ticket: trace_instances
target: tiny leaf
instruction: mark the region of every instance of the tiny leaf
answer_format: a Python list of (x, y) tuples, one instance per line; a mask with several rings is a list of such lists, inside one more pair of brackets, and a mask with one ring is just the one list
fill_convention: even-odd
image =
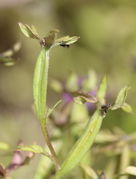
[(107, 87), (107, 82), (106, 75), (102, 80), (101, 84), (100, 85), (97, 93), (97, 97), (101, 105), (104, 105), (105, 103), (105, 99)]
[(122, 88), (119, 93), (116, 99), (114, 104), (111, 108), (111, 110), (115, 110), (119, 108), (123, 107), (123, 106), (125, 103), (127, 96), (128, 90), (131, 88), (127, 86), (123, 88)]
[(38, 154), (44, 153), (44, 151), (42, 147), (38, 145), (34, 144), (32, 145), (20, 146), (19, 145), (17, 149), (22, 151), (26, 151), (36, 153), (40, 153)]
[(63, 47), (68, 46), (76, 42), (76, 40), (77, 42), (80, 37), (76, 36), (71, 37), (69, 36), (65, 36), (63, 37), (62, 37), (58, 39), (55, 41), (55, 45), (65, 46)]
[(20, 22), (21, 23), (18, 23), (20, 28), (22, 32), (26, 37), (34, 39), (38, 39), (39, 40), (40, 39), (38, 34), (34, 26), (31, 27), (26, 24), (24, 24)]
[(127, 103), (123, 103), (125, 104), (121, 107), (123, 111), (130, 113), (132, 113), (133, 112), (132, 107)]

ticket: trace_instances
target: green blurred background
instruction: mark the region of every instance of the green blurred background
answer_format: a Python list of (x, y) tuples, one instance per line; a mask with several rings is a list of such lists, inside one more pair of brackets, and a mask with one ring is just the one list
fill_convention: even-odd
[[(10, 145), (14, 147), (19, 139), (23, 139), (26, 144), (29, 144), (36, 140), (39, 143), (43, 143), (42, 137), (39, 126), (32, 109), (32, 105), (33, 101), (32, 96), (32, 85), (34, 66), (38, 54), (40, 50), (39, 44), (35, 40), (31, 40), (24, 37), (20, 31), (17, 23), (21, 22), (35, 25), (39, 33), (44, 36), (50, 30), (54, 28), (60, 29), (60, 36), (65, 35), (76, 35), (81, 37), (78, 43), (68, 48), (70, 49), (58, 47), (52, 50), (50, 65), (50, 78), (65, 79), (71, 71), (75, 72), (80, 75), (86, 75), (88, 70), (93, 69), (100, 79), (106, 73), (108, 77), (108, 94), (114, 99), (119, 89), (127, 85), (131, 85), (131, 90), (129, 91), (128, 102), (132, 105), (134, 112), (133, 114), (126, 114), (120, 110), (115, 112), (110, 112), (104, 122), (103, 127), (112, 129), (114, 126), (118, 126), (127, 132), (132, 133), (136, 128), (135, 108), (136, 104), (136, 45), (136, 0), (0, 0), (0, 53), (11, 47), (15, 42), (20, 41), (22, 44), (21, 50), (18, 55), (20, 59), (15, 66), (7, 67), (0, 65), (0, 141), (8, 142)], [(33, 176), (34, 164), (28, 167), (24, 167), (16, 172), (15, 176), (22, 179), (27, 176)], [(58, 97), (49, 89), (48, 105), (53, 105)], [(6, 159), (0, 156), (2, 161)]]

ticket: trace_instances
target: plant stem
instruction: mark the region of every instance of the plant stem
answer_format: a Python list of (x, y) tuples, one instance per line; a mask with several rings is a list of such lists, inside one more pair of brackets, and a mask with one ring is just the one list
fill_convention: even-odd
[(51, 156), (56, 168), (56, 170), (60, 169), (59, 161), (58, 161), (55, 150), (54, 149), (52, 144), (51, 143), (48, 133), (47, 129), (43, 123), (41, 123), (41, 128), (44, 138), (49, 149), (51, 154)]

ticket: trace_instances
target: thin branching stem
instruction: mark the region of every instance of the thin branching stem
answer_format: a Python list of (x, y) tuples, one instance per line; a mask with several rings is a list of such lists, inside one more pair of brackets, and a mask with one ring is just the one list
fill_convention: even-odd
[(41, 128), (44, 138), (49, 149), (51, 154), (51, 157), (55, 165), (56, 169), (56, 170), (60, 169), (60, 165), (58, 160), (57, 157), (56, 153), (50, 140), (48, 132), (46, 127), (44, 127), (46, 126), (41, 123)]

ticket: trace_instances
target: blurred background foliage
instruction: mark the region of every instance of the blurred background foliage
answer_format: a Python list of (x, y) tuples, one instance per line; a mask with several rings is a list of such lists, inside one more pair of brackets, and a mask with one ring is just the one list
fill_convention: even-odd
[[(39, 144), (43, 143), (42, 136), (40, 131), (38, 122), (35, 120), (35, 116), (32, 109), (33, 100), (32, 97), (32, 85), (34, 66), (40, 48), (36, 41), (27, 39), (21, 34), (17, 23), (21, 22), (35, 25), (39, 33), (44, 36), (48, 31), (54, 28), (60, 29), (60, 36), (65, 35), (76, 35), (81, 37), (78, 43), (69, 48), (63, 48), (59, 47), (52, 50), (50, 66), (50, 80), (55, 78), (56, 79), (65, 80), (70, 73), (74, 72), (81, 76), (86, 76), (89, 69), (94, 69), (99, 79), (106, 73), (108, 77), (108, 98), (111, 102), (115, 97), (120, 88), (126, 85), (131, 85), (131, 90), (129, 91), (128, 102), (133, 106), (134, 114), (129, 114), (125, 113), (120, 110), (109, 113), (104, 121), (103, 128), (113, 129), (115, 125), (121, 128), (128, 133), (134, 132), (136, 128), (135, 108), (136, 104), (136, 79), (136, 8), (136, 0), (48, 0), (0, 0), (0, 53), (12, 47), (18, 41), (22, 43), (21, 49), (16, 56), (20, 57), (15, 66), (7, 67), (1, 64), (0, 67), (0, 141), (4, 141), (8, 143), (14, 148), (14, 147), (19, 139), (23, 139), (26, 144), (29, 144), (36, 140)], [(20, 179), (26, 177), (32, 178), (37, 159), (36, 158), (32, 165), (23, 168), (16, 172), (15, 176)], [(53, 105), (60, 97), (50, 89), (48, 91), (48, 102), (49, 106)], [(9, 156), (0, 156), (1, 160), (5, 163), (9, 160)]]

